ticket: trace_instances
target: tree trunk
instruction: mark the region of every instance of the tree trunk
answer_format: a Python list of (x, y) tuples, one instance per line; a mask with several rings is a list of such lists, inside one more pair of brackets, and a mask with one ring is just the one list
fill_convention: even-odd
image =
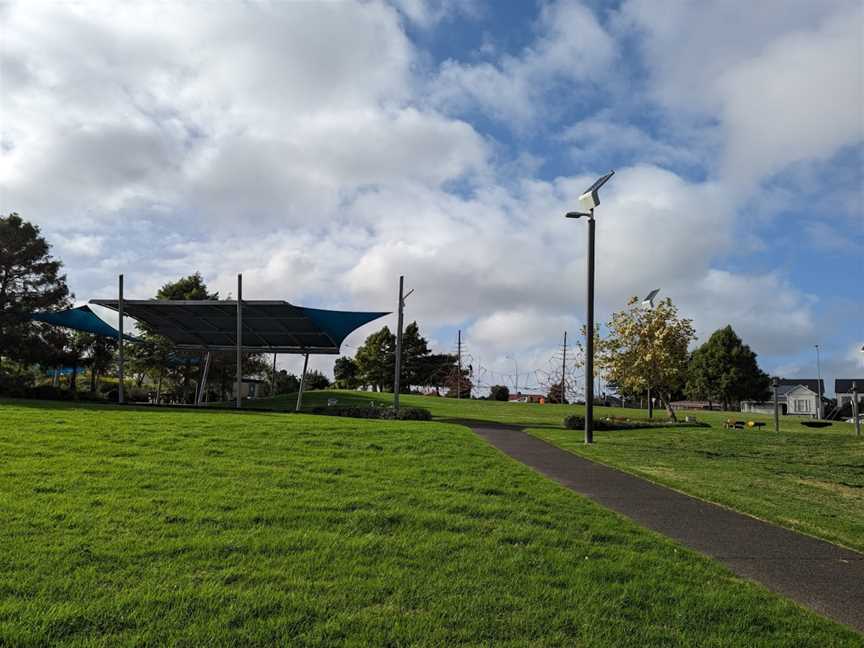
[(97, 374), (95, 366), (91, 365), (90, 380), (90, 392), (94, 394), (96, 393)]
[(164, 372), (164, 368), (160, 366), (160, 371), (157, 384), (156, 397), (156, 404), (158, 405), (160, 401), (161, 397), (161, 390)]
[(70, 375), (69, 391), (75, 393), (77, 386), (77, 379), (78, 365), (77, 361), (73, 363), (71, 377)]
[(675, 411), (671, 405), (671, 394), (666, 396), (661, 394), (660, 398), (666, 408), (667, 412), (669, 416), (672, 421), (677, 422), (677, 417)]

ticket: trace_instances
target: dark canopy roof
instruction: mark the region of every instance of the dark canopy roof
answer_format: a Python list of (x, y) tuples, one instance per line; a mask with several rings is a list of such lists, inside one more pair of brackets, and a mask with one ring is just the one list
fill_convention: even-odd
[[(324, 310), (296, 306), (284, 301), (252, 301), (242, 300), (242, 346), (245, 351), (324, 354), (338, 354), (343, 340), (355, 329), (388, 313), (384, 312), (356, 312)], [(142, 300), (124, 300), (124, 313), (151, 327), (155, 332), (170, 339), (178, 349), (213, 350), (232, 350), (236, 348), (237, 302), (209, 300), (193, 301)], [(118, 310), (118, 299), (92, 300), (90, 303)]]
[[(32, 313), (31, 319), (70, 329), (86, 332), (106, 337), (116, 337), (120, 334), (118, 330), (106, 322), (93, 312), (87, 305), (60, 311)], [(135, 340), (132, 336), (124, 333), (124, 339)]]
[(779, 386), (792, 386), (792, 387), (800, 385), (806, 387), (815, 393), (825, 393), (824, 380), (820, 379), (808, 379), (800, 378), (782, 379), (779, 380)]
[(852, 389), (852, 383), (856, 381), (859, 393), (864, 393), (864, 378), (857, 379), (835, 379), (835, 393), (851, 393)]

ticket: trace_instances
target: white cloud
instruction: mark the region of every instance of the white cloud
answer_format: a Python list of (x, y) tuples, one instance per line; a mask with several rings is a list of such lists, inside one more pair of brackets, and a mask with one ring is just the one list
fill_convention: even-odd
[[(423, 105), (429, 95), (441, 106), (477, 109), (521, 127), (543, 114), (553, 93), (591, 91), (593, 77), (612, 71), (620, 47), (582, 4), (562, 2), (544, 8), (532, 43), (517, 54), (478, 64), (449, 61), (427, 89), (417, 74), (417, 54), (404, 31), (404, 17), (429, 26), (448, 5), (400, 4), (400, 12), (384, 3), (235, 3), (213, 10), (202, 4), (52, 4), (23, 1), (5, 8), (0, 178), (2, 211), (14, 210), (44, 226), (60, 255), (98, 255), (66, 268), (80, 298), (113, 295), (116, 273), (125, 271), (130, 297), (149, 297), (165, 282), (198, 269), (223, 296), (235, 291), (236, 272), (243, 272), (245, 294), (251, 298), (284, 298), (309, 305), (391, 310), (400, 273), (415, 290), (407, 313), (433, 338), (442, 327), (462, 327), (478, 357), (500, 373), (510, 371), (505, 352), (513, 352), (524, 369), (547, 364), (565, 328), (575, 335), (584, 306), (585, 223), (562, 218), (593, 176), (536, 179), (541, 162), (531, 150), (498, 157), (471, 124)], [(697, 181), (661, 167), (702, 163), (707, 151), (687, 135), (670, 141), (616, 120), (616, 112), (600, 113), (573, 126), (565, 137), (579, 143), (584, 156), (602, 148), (634, 155), (605, 189), (597, 218), (598, 320), (630, 297), (659, 286), (695, 318), (701, 335), (730, 322), (759, 353), (793, 352), (813, 332), (813, 300), (776, 273), (761, 275), (719, 269), (721, 260), (736, 249), (739, 196), (730, 191), (732, 173)], [(668, 22), (649, 23), (636, 2), (624, 8), (630, 27), (643, 34), (658, 102), (719, 119), (729, 134), (726, 161), (743, 157), (735, 147), (771, 116), (755, 108), (751, 124), (740, 95), (795, 55), (815, 61), (847, 42), (841, 22), (814, 21), (810, 42), (801, 39), (807, 25), (780, 17), (776, 27), (760, 9), (739, 40), (717, 40), (698, 8), (667, 4)], [(754, 159), (740, 164), (757, 174), (774, 172), (807, 148), (769, 124)], [(812, 132), (824, 145), (819, 156), (853, 137), (846, 112), (836, 125)], [(778, 74), (776, 97), (795, 96), (798, 80)], [(672, 47), (693, 20), (692, 57)], [(778, 120), (794, 132), (809, 125), (804, 110)], [(378, 321), (347, 340), (354, 346)]]
[(690, 111), (718, 121), (724, 132), (725, 152), (719, 172), (735, 189), (751, 190), (758, 182), (800, 159), (825, 159), (842, 147), (864, 138), (864, 121), (861, 116), (864, 85), (861, 27), (864, 22), (863, 6), (855, 0), (769, 2), (666, 3), (662, 12), (648, 0), (630, 0), (621, 10), (620, 24), (637, 32), (651, 78), (652, 95), (671, 111)]
[(505, 56), (495, 63), (484, 62), (472, 64), (449, 60), (443, 64), (431, 90), (431, 99), (437, 104), (456, 110), (478, 107), (485, 113), (524, 127), (547, 107), (542, 97), (556, 83), (584, 83), (590, 89), (594, 80), (601, 78), (616, 56), (616, 47), (614, 41), (598, 22), (594, 14), (579, 2), (564, 0), (544, 5), (537, 25), (538, 37), (517, 56)]

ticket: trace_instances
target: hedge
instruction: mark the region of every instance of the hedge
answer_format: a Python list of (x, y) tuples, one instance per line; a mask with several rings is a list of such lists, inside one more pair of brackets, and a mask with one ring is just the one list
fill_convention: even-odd
[(426, 421), (431, 420), (431, 412), (425, 408), (413, 407), (401, 407), (397, 412), (393, 407), (357, 406), (317, 406), (310, 410), (312, 414), (372, 419), (399, 420), (411, 420)]
[[(594, 420), (594, 430), (603, 431), (679, 427), (711, 427), (707, 423), (695, 421), (659, 421), (655, 422), (645, 421), (635, 421), (610, 418)], [(569, 415), (564, 420), (564, 425), (565, 429), (578, 430), (584, 429), (585, 424), (585, 420), (584, 416), (578, 415)]]

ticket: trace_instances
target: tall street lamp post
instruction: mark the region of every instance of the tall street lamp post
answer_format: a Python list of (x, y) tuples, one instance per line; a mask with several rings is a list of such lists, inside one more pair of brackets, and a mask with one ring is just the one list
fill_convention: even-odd
[(779, 433), (780, 429), (779, 420), (779, 401), (778, 397), (779, 383), (779, 378), (775, 376), (772, 380), (773, 395), (774, 417), (774, 424), (775, 432)]
[(594, 272), (595, 230), (594, 209), (600, 204), (598, 191), (615, 173), (611, 171), (595, 181), (579, 198), (580, 207), (586, 211), (580, 212), (568, 212), (564, 217), (577, 219), (584, 216), (588, 219), (587, 280), (586, 352), (585, 365), (585, 444), (593, 443), (593, 439), (594, 361)]
[(816, 350), (817, 372), (817, 390), (818, 394), (817, 411), (817, 419), (822, 419), (822, 380), (821, 373), (820, 352), (820, 348), (819, 344), (814, 345)]

